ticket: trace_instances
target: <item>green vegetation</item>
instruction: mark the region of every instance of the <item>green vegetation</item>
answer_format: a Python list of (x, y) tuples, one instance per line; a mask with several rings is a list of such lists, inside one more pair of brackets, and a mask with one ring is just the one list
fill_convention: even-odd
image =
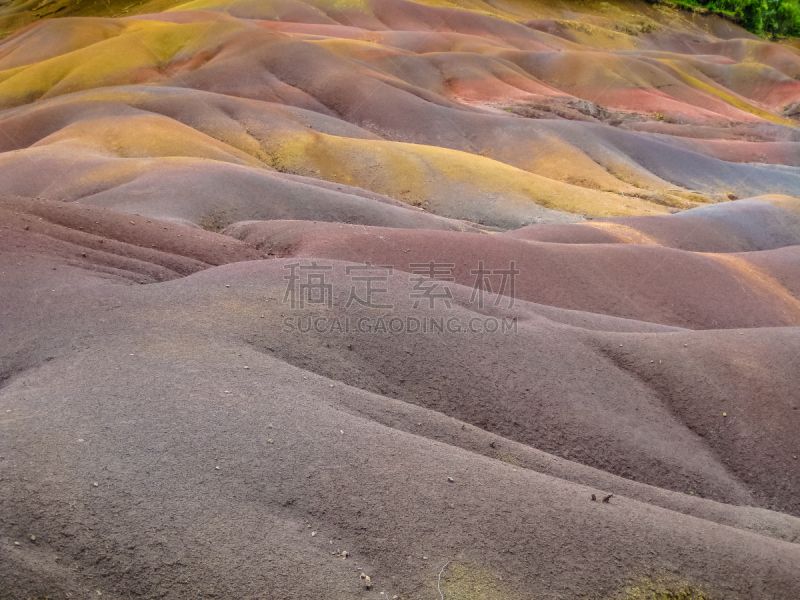
[(701, 7), (727, 16), (742, 24), (748, 30), (759, 35), (782, 36), (800, 36), (800, 0), (674, 0), (675, 4), (690, 7)]
[(501, 579), (492, 574), (488, 569), (470, 564), (455, 564), (449, 566), (442, 575), (438, 588), (447, 600), (508, 600), (510, 596)]
[(656, 578), (652, 579), (644, 578), (634, 585), (625, 589), (621, 599), (624, 600), (711, 600), (710, 596), (696, 586), (689, 585), (685, 582), (660, 578)]
[(689, 587), (674, 590), (666, 589), (657, 590), (652, 588), (648, 589), (638, 588), (640, 589), (629, 590), (629, 594), (626, 600), (709, 600), (707, 595), (702, 592)]

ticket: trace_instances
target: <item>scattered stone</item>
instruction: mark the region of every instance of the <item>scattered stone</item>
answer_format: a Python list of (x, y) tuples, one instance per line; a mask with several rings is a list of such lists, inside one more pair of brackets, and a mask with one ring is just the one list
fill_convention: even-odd
[(315, 531), (311, 533), (312, 538), (313, 537), (316, 537), (317, 533), (317, 531), (316, 533)]
[(216, 465), (215, 470), (220, 470), (220, 468), (221, 467), (217, 466)]
[(372, 585), (370, 577), (367, 574), (364, 579), (365, 588), (368, 590), (371, 589)]
[(15, 541), (14, 544), (16, 546), (20, 546), (20, 543)]
[(610, 494), (603, 498), (602, 502), (605, 503), (609, 503), (611, 498), (613, 497), (613, 494)]
[(450, 483), (454, 483), (454, 479), (452, 477), (448, 477), (447, 480)]
[(97, 482), (93, 482), (93, 487), (99, 487), (99, 483)]
[(592, 494), (591, 497), (591, 501), (596, 501), (597, 499), (595, 494)]
[(33, 535), (32, 534), (30, 538), (31, 542), (35, 542), (36, 541), (36, 537), (37, 536)]

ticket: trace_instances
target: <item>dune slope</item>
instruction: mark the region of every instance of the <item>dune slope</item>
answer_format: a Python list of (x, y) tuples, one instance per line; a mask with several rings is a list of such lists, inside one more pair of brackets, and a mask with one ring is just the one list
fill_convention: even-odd
[(680, 11), (667, 3), (512, 0), (155, 0), (111, 3), (13, 0), (0, 7), (0, 576), (0, 598), (207, 598), (455, 600), (577, 599), (786, 600), (800, 597), (800, 65), (798, 44), (767, 42), (714, 15)]

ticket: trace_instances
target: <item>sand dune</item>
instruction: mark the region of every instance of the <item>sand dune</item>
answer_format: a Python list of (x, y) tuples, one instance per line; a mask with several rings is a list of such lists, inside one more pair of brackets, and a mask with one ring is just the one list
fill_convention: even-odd
[(454, 600), (531, 598), (621, 600), (790, 599), (800, 597), (800, 385), (800, 135), (797, 128), (800, 58), (797, 44), (768, 42), (717, 16), (679, 11), (668, 3), (405, 0), (149, 0), (140, 4), (13, 0), (0, 7), (0, 578), (0, 598), (208, 598)]

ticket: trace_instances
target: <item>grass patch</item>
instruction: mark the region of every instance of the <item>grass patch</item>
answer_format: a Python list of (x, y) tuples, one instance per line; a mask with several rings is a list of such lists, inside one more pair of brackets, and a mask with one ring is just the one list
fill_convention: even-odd
[(464, 564), (451, 564), (444, 572), (441, 579), (441, 590), (446, 600), (510, 600), (511, 598), (501, 579), (495, 576), (487, 569), (476, 565)]
[(620, 597), (621, 600), (715, 600), (698, 586), (690, 584), (684, 581), (670, 580), (663, 578), (649, 578), (640, 580), (626, 589)]

